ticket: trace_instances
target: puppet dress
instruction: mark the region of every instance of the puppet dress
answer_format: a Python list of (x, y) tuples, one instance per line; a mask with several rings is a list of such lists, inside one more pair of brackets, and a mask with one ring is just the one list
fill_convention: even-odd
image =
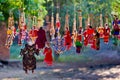
[(113, 35), (119, 35), (119, 25), (117, 24), (120, 24), (120, 21), (116, 20), (114, 20), (113, 23)]
[(46, 37), (45, 30), (42, 29), (42, 26), (37, 33), (38, 36), (35, 42), (35, 43), (38, 47), (38, 49), (43, 49), (45, 46), (45, 42), (47, 41)]
[(30, 29), (29, 35), (33, 42), (34, 43), (37, 37), (37, 34), (38, 30), (36, 29), (32, 29), (31, 31)]
[(53, 63), (52, 50), (51, 48), (45, 47), (43, 54), (45, 55), (44, 62), (49, 66), (51, 66)]
[(91, 48), (96, 49), (94, 50), (99, 50), (100, 48), (100, 35), (97, 31), (94, 36), (93, 43), (91, 46)]
[(107, 43), (108, 43), (110, 34), (110, 28), (104, 28), (104, 42)]
[(36, 61), (35, 54), (38, 55), (39, 54), (39, 50), (35, 48), (35, 45), (29, 46), (30, 45), (26, 45), (24, 49), (21, 49), (20, 55), (23, 56), (22, 62), (23, 64), (23, 69), (27, 74), (27, 70), (32, 70), (33, 73), (35, 68), (36, 70)]
[(56, 37), (56, 38), (52, 40), (52, 42), (54, 53), (54, 59), (57, 60), (58, 60), (60, 54), (64, 52), (65, 51), (64, 40), (65, 39), (61, 38)]
[(70, 34), (70, 33), (71, 32), (67, 31), (64, 37), (64, 41), (65, 39), (64, 44), (64, 45), (66, 48), (66, 50), (70, 50), (70, 49), (72, 45), (72, 40)]
[(79, 40), (76, 40), (75, 44), (76, 46), (76, 53), (80, 53), (81, 52), (82, 44)]

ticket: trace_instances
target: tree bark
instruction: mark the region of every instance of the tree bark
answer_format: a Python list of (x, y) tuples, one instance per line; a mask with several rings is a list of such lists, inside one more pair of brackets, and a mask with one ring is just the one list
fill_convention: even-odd
[(7, 32), (6, 34), (7, 30), (6, 26), (4, 22), (0, 22), (0, 60), (7, 61), (5, 60), (9, 60), (10, 55), (10, 51), (7, 47), (6, 49), (5, 42), (6, 44)]

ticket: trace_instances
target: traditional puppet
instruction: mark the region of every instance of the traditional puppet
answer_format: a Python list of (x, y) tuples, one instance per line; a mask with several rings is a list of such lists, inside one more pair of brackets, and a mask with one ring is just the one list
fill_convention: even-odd
[(5, 44), (7, 48), (10, 48), (11, 44), (12, 46), (13, 40), (15, 37), (14, 26), (12, 27), (8, 27), (7, 34), (6, 44)]
[(90, 45), (93, 44), (93, 39), (94, 35), (93, 37), (94, 29), (92, 28), (93, 27), (88, 25), (88, 28), (84, 31), (83, 36), (84, 34), (84, 44), (86, 47), (89, 43)]
[(27, 26), (25, 20), (25, 15), (24, 11), (23, 11), (20, 16), (19, 21), (19, 27), (18, 40), (18, 44), (21, 45), (24, 43), (26, 43), (29, 37), (28, 38)]
[[(76, 47), (76, 53), (78, 53), (79, 55), (80, 51), (81, 53), (82, 43), (80, 39), (78, 35), (75, 43)], [(79, 33), (78, 32), (78, 34), (79, 34)]]
[(66, 48), (66, 50), (70, 50), (70, 49), (72, 45), (72, 39), (70, 34), (70, 30), (69, 32), (68, 28), (66, 28), (64, 36), (64, 45)]
[(58, 30), (59, 32), (60, 28), (61, 24), (60, 25), (59, 14), (58, 12), (56, 15), (56, 27)]
[(96, 49), (94, 50), (99, 50), (100, 48), (100, 35), (96, 30), (94, 33), (93, 44), (92, 43), (91, 48)]
[(50, 43), (48, 41), (46, 44), (46, 48), (45, 46), (43, 54), (45, 55), (44, 61), (47, 65), (48, 66), (52, 66), (53, 62), (52, 52), (52, 48), (50, 47)]
[(76, 19), (74, 17), (73, 25), (73, 29), (72, 36), (73, 42), (73, 46), (75, 46), (76, 38), (77, 40), (77, 36), (76, 23)]
[(16, 34), (16, 30), (14, 26), (14, 18), (12, 13), (10, 11), (10, 17), (8, 19), (8, 26), (7, 35), (6, 44), (5, 44), (8, 49), (12, 44), (13, 42), (13, 38), (14, 39)]
[(33, 43), (35, 43), (37, 36), (38, 29), (37, 31), (35, 24), (30, 31), (29, 34), (29, 35)]
[(32, 73), (34, 73), (34, 69), (36, 69), (36, 61), (35, 54), (38, 55), (39, 54), (39, 50), (35, 48), (37, 47), (33, 44), (33, 45), (26, 44), (24, 49), (21, 49), (20, 54), (22, 56), (23, 56), (22, 62), (23, 64), (23, 69), (27, 75), (28, 71), (28, 70), (32, 70)]
[(57, 33), (55, 35), (55, 39), (52, 40), (53, 50), (54, 48), (54, 54), (55, 60), (57, 60), (60, 54), (64, 52), (65, 51), (64, 40), (60, 35), (61, 34)]
[(81, 52), (82, 44), (82, 17), (81, 10), (77, 11), (79, 12), (79, 27), (76, 40), (75, 45), (76, 43), (76, 53), (80, 54), (79, 53)]
[(118, 36), (119, 34), (119, 24), (120, 22), (116, 16), (115, 19), (113, 22), (113, 34), (114, 36)]
[(105, 24), (104, 31), (104, 43), (108, 43), (110, 35), (110, 27), (109, 29), (108, 24)]
[(119, 26), (120, 20), (118, 20), (118, 18), (115, 14), (115, 18), (113, 22), (113, 28), (112, 32), (113, 36), (113, 44), (117, 46), (118, 42), (119, 29)]
[(97, 30), (100, 35), (100, 38), (103, 38), (104, 34), (104, 30), (103, 23), (102, 14), (100, 14), (100, 25)]
[(37, 33), (38, 36), (35, 42), (36, 45), (38, 49), (43, 49), (45, 46), (45, 42), (47, 41), (45, 31), (41, 26), (39, 30)]

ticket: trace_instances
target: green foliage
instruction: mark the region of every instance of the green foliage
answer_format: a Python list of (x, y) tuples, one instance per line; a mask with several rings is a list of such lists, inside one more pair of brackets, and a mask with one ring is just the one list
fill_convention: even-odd
[[(4, 14), (2, 15), (6, 18), (4, 19), (7, 20), (9, 16), (9, 12), (12, 11), (14, 14), (15, 19), (18, 19), (20, 14), (19, 10), (22, 8), (25, 8), (25, 11), (26, 15), (31, 15), (31, 16), (35, 15), (36, 16), (40, 16), (42, 19), (46, 14), (47, 12), (45, 6), (44, 8), (43, 3), (45, 3), (45, 1), (43, 0), (0, 0), (0, 11)], [(41, 9), (42, 12), (40, 12)]]

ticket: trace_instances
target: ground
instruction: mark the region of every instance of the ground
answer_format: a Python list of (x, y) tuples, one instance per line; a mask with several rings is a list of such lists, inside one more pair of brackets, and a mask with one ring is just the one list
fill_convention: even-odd
[[(30, 71), (29, 74), (25, 74), (25, 73), (22, 69), (21, 58), (18, 58), (19, 53), (17, 52), (13, 54), (12, 52), (11, 55), (18, 60), (19, 60), (18, 62), (10, 61), (11, 62), (7, 65), (2, 67), (0, 67), (0, 80), (120, 80), (120, 48), (118, 47), (113, 46), (111, 40), (109, 44), (104, 44), (102, 40), (101, 41), (101, 47), (99, 51), (94, 50), (89, 47), (89, 46), (82, 49), (82, 50), (81, 54), (77, 54), (75, 53), (75, 49), (73, 48), (69, 51), (67, 51), (60, 55), (60, 57), (58, 61), (54, 63), (52, 67), (46, 67), (46, 65), (42, 62), (44, 61), (38, 60), (37, 65), (37, 69), (36, 69), (34, 74), (33, 75)], [(40, 58), (45, 58), (41, 55), (37, 56)], [(16, 53), (16, 56), (15, 57), (12, 55), (15, 55)]]
[(16, 67), (14, 64), (10, 64), (9, 66), (5, 66), (2, 68), (0, 68), (0, 80), (120, 80), (120, 65), (106, 65), (92, 66), (82, 67), (80, 63), (53, 63), (55, 64), (51, 67), (46, 67), (46, 65), (44, 63), (40, 62), (37, 63), (37, 68), (34, 73), (33, 75), (30, 71), (29, 74), (25, 74), (23, 70), (22, 69), (21, 63), (17, 63)]

